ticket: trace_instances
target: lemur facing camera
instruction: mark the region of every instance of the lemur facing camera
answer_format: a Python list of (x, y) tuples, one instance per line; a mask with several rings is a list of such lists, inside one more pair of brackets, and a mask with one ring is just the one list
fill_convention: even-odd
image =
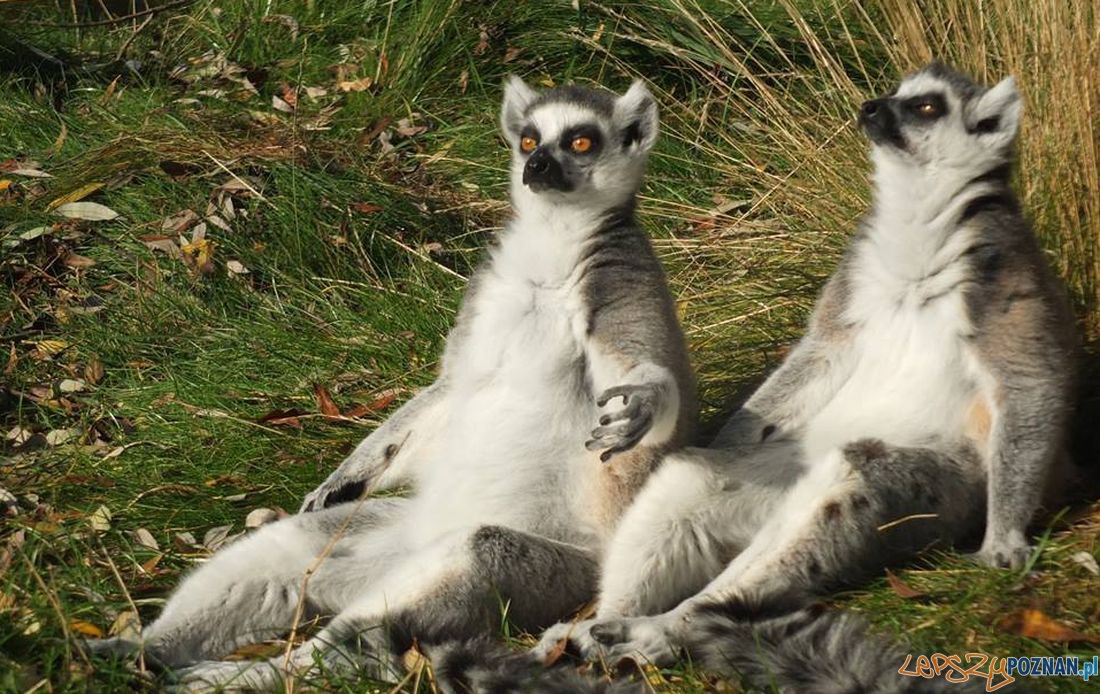
[[(1012, 77), (988, 89), (937, 63), (905, 78), (893, 94), (863, 103), (858, 120), (872, 142), (874, 205), (818, 300), (805, 335), (784, 362), (722, 429), (712, 449), (671, 453), (626, 512), (604, 558), (596, 618), (549, 629), (534, 654), (543, 657), (569, 647), (588, 657), (667, 663), (684, 651), (703, 669), (742, 674), (755, 686), (795, 692), (874, 692), (938, 686), (932, 682), (901, 678), (899, 651), (866, 640), (858, 619), (806, 607), (814, 593), (867, 576), (938, 541), (961, 541), (985, 529), (977, 559), (990, 566), (1020, 568), (1030, 553), (1025, 533), (1046, 485), (1059, 478), (1074, 380), (1076, 341), (1072, 312), (1008, 184), (1022, 104)], [(467, 652), (467, 667), (454, 660), (447, 677), (472, 691), (489, 689), (528, 666), (514, 658), (478, 659)], [(552, 691), (552, 671), (535, 678)]]
[[(275, 688), (287, 677), (355, 666), (386, 676), (394, 654), (421, 644), (498, 632), (503, 604), (513, 625), (537, 631), (564, 617), (595, 595), (599, 557), (622, 512), (666, 451), (688, 443), (697, 416), (695, 389), (683, 336), (660, 263), (633, 215), (648, 153), (658, 134), (657, 104), (640, 81), (621, 96), (573, 86), (538, 93), (514, 76), (506, 83), (501, 122), (512, 152), (511, 187), (513, 215), (488, 259), (472, 279), (446, 346), (439, 377), (365, 439), (328, 479), (307, 497), (300, 514), (273, 524), (228, 547), (187, 577), (137, 643), (111, 639), (93, 644), (98, 652), (125, 653), (139, 649), (170, 670), (181, 689), (222, 687)], [(255, 662), (216, 662), (245, 644), (275, 637), (290, 630), (301, 599), (306, 615), (335, 615), (319, 633), (284, 658)], [(349, 504), (366, 493), (412, 485), (409, 498), (374, 498)], [(303, 578), (316, 565), (303, 598)]]

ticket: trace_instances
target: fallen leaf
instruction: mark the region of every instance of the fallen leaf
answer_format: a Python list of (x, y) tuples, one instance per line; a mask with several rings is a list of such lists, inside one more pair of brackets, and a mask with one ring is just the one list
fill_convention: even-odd
[(49, 178), (53, 176), (41, 170), (33, 168), (19, 168), (8, 171), (10, 174), (34, 178)]
[(114, 219), (118, 217), (118, 213), (110, 208), (98, 203), (90, 202), (73, 202), (60, 205), (54, 210), (57, 214), (70, 218), (94, 221), (105, 221)]
[(219, 526), (209, 529), (204, 535), (202, 545), (211, 551), (215, 550), (226, 541), (232, 528), (231, 524), (227, 525)]
[(58, 385), (58, 389), (60, 392), (67, 393), (80, 392), (86, 389), (86, 382), (80, 379), (63, 379)]
[(328, 93), (327, 89), (320, 87), (308, 87), (308, 85), (305, 89), (306, 94), (312, 99), (317, 99), (321, 97), (326, 96)]
[(158, 552), (159, 549), (159, 544), (151, 532), (144, 528), (140, 528), (132, 533), (134, 540), (140, 545)]
[(140, 238), (143, 244), (149, 249), (163, 252), (176, 259), (182, 258), (182, 253), (179, 246), (173, 239), (160, 235), (145, 235)]
[(157, 566), (165, 554), (157, 554), (141, 564), (140, 566), (145, 573), (149, 575), (153, 575)]
[(282, 84), (278, 86), (279, 96), (283, 96), (283, 100), (290, 104), (290, 106), (297, 107), (298, 105), (298, 90), (285, 83), (287, 82), (282, 82)]
[(197, 540), (193, 534), (185, 531), (176, 534), (174, 538), (177, 543), (184, 546), (184, 548), (192, 547), (197, 544)]
[(286, 647), (284, 643), (270, 642), (260, 642), (241, 646), (225, 657), (224, 660), (229, 661), (256, 660), (266, 659), (274, 657), (284, 652)]
[(273, 108), (279, 111), (287, 113), (293, 113), (295, 109), (292, 105), (288, 103), (277, 95), (272, 95), (271, 102)]
[(370, 88), (373, 84), (373, 78), (368, 76), (354, 80), (342, 81), (337, 83), (336, 88), (343, 92), (361, 92)]
[(80, 433), (79, 429), (59, 429), (50, 431), (45, 435), (46, 443), (50, 446), (59, 446), (75, 438)]
[(117, 615), (108, 631), (109, 635), (116, 636), (126, 639), (133, 639), (139, 636), (141, 624), (139, 616), (134, 611), (126, 610)]
[(8, 431), (5, 438), (13, 443), (13, 445), (20, 445), (24, 443), (33, 436), (33, 432), (31, 429), (20, 426), (17, 425)]
[(201, 237), (181, 246), (180, 250), (183, 262), (190, 269), (199, 274), (208, 274), (213, 271), (213, 256), (216, 244), (211, 240)]
[(14, 342), (9, 345), (9, 355), (5, 366), (2, 373), (6, 376), (10, 376), (14, 371), (18, 364), (19, 360), (18, 354)]
[(351, 203), (351, 208), (357, 212), (364, 214), (370, 214), (382, 211), (384, 208), (376, 204), (365, 202)]
[(70, 345), (65, 341), (52, 339), (37, 341), (35, 344), (36, 350), (42, 355), (46, 357), (54, 356), (67, 349)]
[(230, 260), (226, 262), (227, 272), (231, 275), (238, 275), (249, 274), (249, 269), (243, 265), (239, 260)]
[(105, 635), (102, 629), (91, 623), (83, 620), (73, 619), (69, 621), (69, 630), (91, 638), (103, 638)]
[(1027, 638), (1055, 642), (1100, 642), (1100, 637), (1093, 637), (1080, 632), (1054, 619), (1038, 609), (1024, 609), (1007, 616), (997, 624), (1003, 630)]
[(314, 383), (313, 389), (317, 406), (320, 412), (327, 417), (340, 417), (340, 409), (333, 400), (327, 388), (320, 384)]
[(105, 505), (100, 505), (89, 517), (88, 521), (93, 531), (100, 532), (104, 532), (110, 529), (110, 525), (113, 515), (109, 508)]
[(1100, 566), (1093, 555), (1086, 551), (1079, 551), (1071, 555), (1070, 559), (1090, 573), (1095, 576), (1100, 576)]
[(22, 233), (18, 236), (21, 240), (28, 241), (39, 237), (50, 231), (53, 228), (45, 226), (39, 226)]
[(0, 192), (8, 190), (14, 182), (9, 179), (0, 179)]
[(175, 214), (168, 217), (162, 222), (162, 230), (172, 234), (180, 234), (200, 218), (194, 210), (188, 208), (180, 211)]
[(503, 63), (507, 63), (511, 62), (517, 58), (520, 53), (522, 49), (518, 47), (511, 47), (506, 50), (502, 60)]
[(302, 425), (298, 417), (307, 413), (301, 410), (293, 409), (275, 409), (261, 417), (256, 422), (273, 426), (287, 426), (300, 429)]
[(253, 529), (272, 522), (278, 519), (278, 513), (273, 509), (261, 507), (253, 510), (246, 516), (245, 523), (245, 528)]
[(65, 257), (63, 262), (67, 267), (79, 269), (87, 268), (95, 265), (97, 263), (94, 259), (74, 253), (68, 253)]
[(105, 374), (105, 370), (101, 361), (94, 356), (85, 367), (84, 372), (85, 380), (93, 385), (99, 383), (103, 378)]
[(894, 573), (887, 569), (886, 574), (887, 583), (898, 596), (905, 599), (911, 599), (925, 597), (926, 593), (915, 589), (910, 586)]

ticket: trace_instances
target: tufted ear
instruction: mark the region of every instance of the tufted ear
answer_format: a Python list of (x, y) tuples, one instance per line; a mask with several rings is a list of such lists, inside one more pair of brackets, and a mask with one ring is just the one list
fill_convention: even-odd
[(504, 93), (501, 114), (501, 128), (508, 139), (517, 139), (523, 126), (524, 115), (528, 107), (537, 97), (538, 93), (526, 84), (522, 79), (515, 75), (509, 75), (506, 79), (504, 85)]
[(1022, 100), (1016, 86), (1015, 79), (1009, 76), (988, 90), (972, 102), (967, 112), (967, 128), (995, 147), (1009, 146), (1016, 137), (1022, 112)]
[(635, 80), (626, 93), (616, 99), (614, 109), (614, 123), (620, 135), (623, 148), (628, 150), (634, 148), (642, 152), (648, 152), (656, 141), (658, 133), (658, 117), (656, 100), (641, 80)]

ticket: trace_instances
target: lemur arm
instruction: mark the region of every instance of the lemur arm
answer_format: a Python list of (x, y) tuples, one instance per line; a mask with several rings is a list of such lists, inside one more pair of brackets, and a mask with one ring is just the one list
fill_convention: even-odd
[(1072, 333), (1073, 321), (1070, 311), (1048, 293), (1027, 287), (1018, 278), (996, 296), (982, 298), (986, 303), (975, 344), (980, 364), (990, 377), (984, 395), (992, 410), (992, 422), (985, 453), (988, 478), (986, 531), (977, 558), (988, 566), (1017, 568), (1025, 563), (1031, 550), (1025, 532), (1040, 504), (1045, 485), (1063, 451), (1070, 412), (1075, 365), (1075, 340)]
[(638, 235), (632, 243), (613, 246), (595, 257), (600, 266), (592, 272), (587, 289), (590, 306), (586, 319), (584, 345), (592, 396), (602, 411), (586, 447), (590, 450), (600, 450), (604, 461), (639, 444), (646, 446), (678, 446), (687, 443), (697, 415), (695, 388), (684, 339), (663, 273), (640, 231), (623, 230)]
[(317, 510), (339, 503), (357, 499), (367, 492), (384, 491), (415, 483), (418, 464), (433, 454), (438, 445), (444, 419), (447, 415), (447, 384), (442, 377), (430, 386), (420, 391), (363, 440), (330, 476), (319, 486), (306, 496), (301, 508), (302, 512)]
[(716, 448), (727, 448), (745, 444), (753, 444), (799, 427), (811, 416), (822, 408), (836, 392), (850, 373), (848, 354), (844, 346), (849, 334), (843, 315), (847, 301), (846, 271), (843, 265), (826, 284), (816, 304), (805, 335), (791, 351), (783, 362), (719, 431), (711, 445)]

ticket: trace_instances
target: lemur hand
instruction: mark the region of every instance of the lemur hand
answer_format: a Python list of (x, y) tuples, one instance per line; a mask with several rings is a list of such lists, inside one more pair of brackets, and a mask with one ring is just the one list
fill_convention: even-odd
[(614, 386), (603, 392), (597, 400), (597, 405), (602, 408), (615, 398), (623, 398), (623, 409), (600, 416), (599, 426), (593, 430), (591, 440), (586, 442), (586, 448), (591, 451), (602, 450), (601, 461), (606, 462), (615, 454), (626, 451), (634, 447), (652, 427), (659, 403), (660, 388), (652, 384)]

